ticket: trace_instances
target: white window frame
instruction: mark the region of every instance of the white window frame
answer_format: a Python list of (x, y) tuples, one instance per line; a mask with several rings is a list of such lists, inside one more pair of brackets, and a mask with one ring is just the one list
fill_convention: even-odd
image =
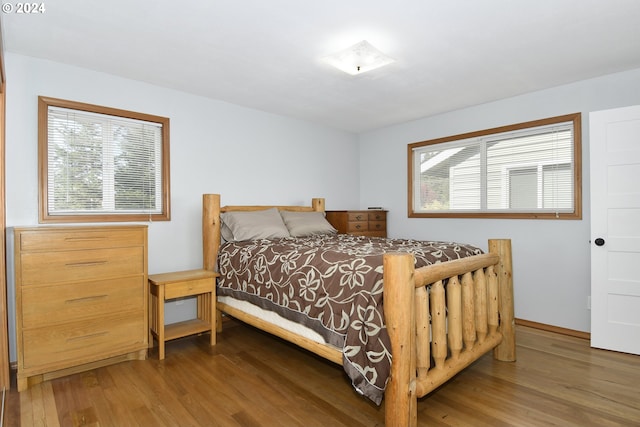
[[(582, 207), (581, 186), (582, 182), (581, 165), (581, 113), (571, 114), (468, 133), (408, 144), (408, 216), (420, 218), (446, 217), (479, 218), (566, 219), (582, 219)], [(553, 209), (543, 208), (540, 201), (542, 188), (538, 182), (538, 207), (534, 209), (518, 210), (509, 208), (509, 170), (535, 167), (538, 172), (538, 181), (544, 178), (540, 174), (541, 169), (551, 164), (566, 164), (565, 160), (557, 162), (542, 158), (538, 161), (534, 158), (502, 166), (503, 189), (507, 189), (501, 195), (502, 208), (487, 209), (488, 194), (486, 168), (480, 167), (478, 187), (480, 207), (471, 209), (441, 208), (429, 210), (417, 207), (422, 198), (421, 191), (421, 174), (420, 153), (426, 146), (439, 145), (448, 150), (477, 144), (481, 163), (486, 163), (486, 142), (510, 135), (532, 135), (546, 133), (552, 126), (563, 126), (571, 128), (573, 139), (571, 164), (573, 168), (572, 181), (572, 208)], [(449, 191), (456, 191), (450, 186)]]
[[(170, 221), (169, 133), (169, 119), (163, 117), (42, 96), (38, 98), (39, 120), (39, 223), (141, 221)], [(111, 134), (107, 126), (117, 122), (118, 129), (126, 129), (130, 126), (140, 129), (152, 129), (151, 133), (144, 131), (146, 135), (153, 135), (153, 143), (148, 155), (137, 158), (150, 161), (142, 163), (150, 167), (141, 169), (139, 177), (127, 175), (137, 188), (136, 182), (149, 183), (155, 191), (148, 208), (143, 207), (143, 201), (133, 203), (131, 207), (116, 207), (115, 202), (109, 198), (109, 194), (114, 196), (115, 189), (108, 186), (114, 183), (113, 161), (109, 162), (108, 150), (103, 151), (102, 156), (106, 161), (101, 163), (99, 174), (102, 180), (102, 206), (82, 209), (63, 209), (55, 206), (53, 194), (54, 165), (49, 150), (55, 142), (56, 135), (50, 134), (49, 123), (62, 115), (66, 117), (67, 111), (72, 118), (74, 114), (101, 124), (105, 134)], [(103, 135), (102, 143), (108, 148), (111, 143), (111, 135)], [(156, 170), (150, 177), (148, 172)], [(146, 142), (150, 137), (144, 136)], [(147, 171), (147, 177), (142, 175)], [(96, 141), (93, 137), (92, 144)]]

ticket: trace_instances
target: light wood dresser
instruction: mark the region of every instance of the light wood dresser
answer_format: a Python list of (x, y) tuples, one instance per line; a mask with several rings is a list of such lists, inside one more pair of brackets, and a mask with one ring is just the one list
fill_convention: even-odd
[(14, 229), (15, 259), (17, 354), (17, 380), (18, 392), (27, 389), (30, 384), (126, 360), (146, 359), (148, 338), (147, 226), (122, 226), (70, 227), (18, 227)]
[(387, 237), (387, 232), (386, 217), (387, 211), (383, 210), (340, 210), (326, 211), (326, 219), (337, 229), (339, 233), (357, 235), (376, 237)]

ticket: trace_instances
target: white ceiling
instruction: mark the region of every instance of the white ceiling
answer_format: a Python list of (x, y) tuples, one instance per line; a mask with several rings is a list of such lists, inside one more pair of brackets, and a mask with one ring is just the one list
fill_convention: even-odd
[[(640, 0), (212, 0), (148, 0), (44, 0), (44, 14), (2, 13), (2, 22), (5, 51), (57, 61), (151, 83), (273, 113), (290, 116), (349, 131), (361, 132), (486, 102), (611, 73), (640, 67)], [(321, 58), (365, 39), (396, 60), (394, 64), (353, 77), (324, 64)]]

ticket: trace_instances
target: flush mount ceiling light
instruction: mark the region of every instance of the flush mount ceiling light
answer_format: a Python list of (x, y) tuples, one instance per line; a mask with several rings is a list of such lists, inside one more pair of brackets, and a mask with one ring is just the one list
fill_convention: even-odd
[(349, 74), (354, 75), (375, 69), (394, 62), (395, 60), (385, 55), (365, 40), (364, 40), (344, 50), (328, 56), (324, 58), (326, 62), (343, 71)]

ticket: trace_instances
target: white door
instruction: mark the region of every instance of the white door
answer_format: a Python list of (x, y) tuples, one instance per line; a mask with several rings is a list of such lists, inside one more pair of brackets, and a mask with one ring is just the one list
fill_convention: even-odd
[(590, 127), (591, 237), (591, 346), (640, 355), (640, 106), (635, 106), (589, 113)]

